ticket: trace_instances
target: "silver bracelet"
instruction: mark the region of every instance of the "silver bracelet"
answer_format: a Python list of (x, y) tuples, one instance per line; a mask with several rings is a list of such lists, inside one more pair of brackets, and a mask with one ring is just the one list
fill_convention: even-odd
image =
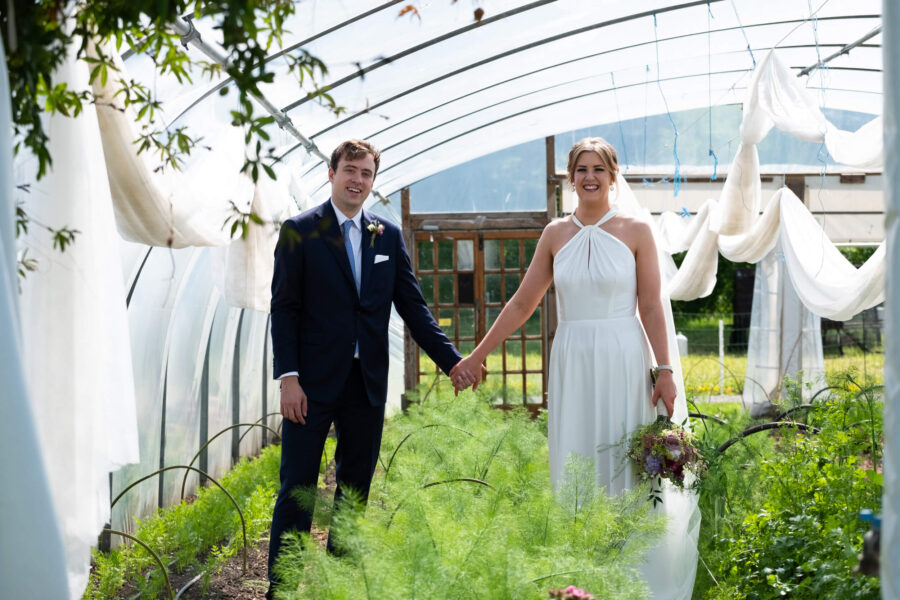
[(656, 368), (658, 371), (667, 370), (674, 373), (674, 368), (670, 365), (658, 365)]

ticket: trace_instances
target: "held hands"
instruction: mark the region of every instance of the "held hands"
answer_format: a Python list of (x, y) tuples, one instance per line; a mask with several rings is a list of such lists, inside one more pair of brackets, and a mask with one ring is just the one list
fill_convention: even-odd
[(674, 412), (674, 403), (677, 393), (677, 391), (672, 371), (666, 370), (660, 370), (654, 387), (651, 402), (655, 408), (658, 404), (658, 400), (662, 400), (669, 418), (671, 418)]
[(459, 392), (471, 386), (474, 392), (476, 390), (486, 372), (486, 368), (481, 361), (474, 358), (471, 355), (460, 361), (451, 369), (450, 374), (451, 380), (454, 386), (455, 393), (458, 397)]
[(307, 414), (307, 397), (300, 384), (297, 376), (288, 376), (281, 379), (281, 413), (283, 417), (295, 423), (306, 425), (305, 419)]

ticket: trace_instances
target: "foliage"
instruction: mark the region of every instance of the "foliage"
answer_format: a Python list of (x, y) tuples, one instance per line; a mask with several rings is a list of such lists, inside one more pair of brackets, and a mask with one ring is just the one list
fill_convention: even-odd
[(462, 598), (547, 598), (548, 589), (576, 585), (600, 597), (640, 598), (647, 594), (635, 569), (642, 550), (652, 543), (663, 522), (650, 518), (644, 488), (612, 500), (596, 488), (593, 466), (580, 461), (570, 461), (568, 475), (555, 497), (550, 487), (546, 437), (540, 421), (532, 421), (524, 410), (499, 411), (489, 407), (486, 395), (466, 393), (455, 399), (450, 391), (435, 391), (405, 415), (391, 419), (386, 424), (380, 462), (365, 515), (347, 508), (337, 512), (331, 526), (345, 555), (335, 559), (304, 536), (285, 545), (278, 566), (283, 582), (277, 598), (407, 598), (419, 597)]
[(856, 267), (858, 268), (869, 259), (876, 250), (878, 246), (842, 246), (837, 248), (844, 257)]
[[(755, 265), (748, 263), (735, 263), (718, 254), (718, 263), (716, 277), (716, 283), (712, 293), (704, 297), (688, 301), (672, 301), (673, 312), (680, 313), (731, 313), (733, 309), (735, 273), (740, 269), (754, 269)], [(687, 253), (683, 252), (672, 256), (677, 266), (680, 266)], [(676, 327), (680, 325), (676, 321)]]
[[(243, 543), (240, 520), (233, 505), (218, 487), (211, 486), (200, 489), (194, 501), (159, 510), (154, 516), (139, 523), (134, 534), (157, 552), (172, 558), (176, 571), (202, 563), (207, 572), (239, 553)], [(277, 482), (280, 459), (278, 446), (269, 446), (255, 459), (243, 459), (219, 481), (241, 506), (247, 525), (248, 544), (262, 538), (268, 529), (274, 504), (273, 482)], [(163, 577), (147, 552), (137, 545), (120, 547), (109, 553), (94, 552), (94, 565), (84, 599), (102, 599), (118, 597), (118, 590), (128, 582), (133, 582), (143, 598), (155, 598), (165, 593)]]
[[(879, 466), (882, 438), (881, 406), (868, 388), (861, 390), (851, 375), (842, 375), (847, 384), (836, 388), (828, 399), (823, 394), (812, 408), (793, 411), (793, 415), (820, 429), (817, 435), (781, 430), (778, 434), (750, 436), (724, 453), (714, 457), (701, 489), (702, 530), (700, 551), (707, 570), (700, 568), (694, 596), (712, 599), (815, 598), (879, 598), (878, 578), (851, 576), (867, 526), (857, 518), (862, 508), (881, 510), (882, 477)], [(712, 447), (748, 423), (746, 416), (723, 428), (712, 424), (698, 432)], [(797, 385), (786, 386), (792, 393), (782, 408), (801, 405)]]

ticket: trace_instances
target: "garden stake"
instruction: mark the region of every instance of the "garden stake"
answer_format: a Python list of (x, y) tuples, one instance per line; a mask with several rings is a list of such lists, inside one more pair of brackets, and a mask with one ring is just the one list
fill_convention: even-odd
[(243, 513), (238, 504), (230, 493), (214, 478), (200, 469), (187, 465), (176, 465), (165, 467), (147, 475), (133, 482), (120, 492), (111, 503), (110, 510), (125, 493), (138, 484), (150, 478), (169, 470), (178, 469), (185, 469), (197, 472), (211, 481), (222, 490), (232, 503), (237, 511), (242, 524), (243, 542), (242, 555), (243, 553), (243, 569), (242, 573), (246, 575), (247, 553), (247, 544), (246, 525)]
[[(281, 412), (273, 412), (265, 415), (252, 423), (255, 425), (260, 425), (262, 421), (270, 417), (275, 416), (281, 416)], [(251, 430), (249, 427), (239, 438), (238, 443), (240, 443), (243, 439)], [(280, 435), (276, 430), (275, 436), (280, 439)]]
[(781, 428), (795, 428), (815, 434), (820, 433), (819, 429), (802, 423), (781, 421), (766, 423), (750, 427), (746, 429), (739, 435), (729, 440), (716, 449), (716, 452), (720, 454), (742, 439), (752, 434), (767, 430)]
[(160, 558), (148, 545), (136, 537), (127, 533), (105, 527), (103, 531), (107, 533), (116, 534), (132, 540), (142, 546), (154, 559), (160, 567), (163, 574), (170, 599), (174, 600), (175, 596), (174, 591), (171, 586), (167, 570)]
[[(224, 433), (232, 429), (243, 426), (251, 427), (262, 427), (273, 433), (276, 437), (280, 439), (280, 435), (276, 432), (266, 425), (258, 423), (239, 423), (226, 427), (217, 433), (205, 443), (200, 448), (188, 464), (187, 466), (191, 467), (209, 445), (209, 444)], [(182, 483), (180, 499), (184, 500), (185, 489), (188, 472), (185, 473)]]

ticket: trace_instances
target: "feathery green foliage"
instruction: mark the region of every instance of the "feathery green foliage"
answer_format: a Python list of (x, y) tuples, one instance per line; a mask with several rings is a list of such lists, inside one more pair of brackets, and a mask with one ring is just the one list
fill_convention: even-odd
[(549, 479), (546, 433), (540, 421), (531, 420), (525, 410), (503, 411), (490, 408), (485, 395), (465, 394), (456, 399), (448, 391), (437, 391), (424, 404), (412, 406), (408, 415), (395, 417), (386, 424), (381, 457), (365, 515), (349, 508), (337, 512), (332, 525), (346, 554), (340, 559), (327, 555), (317, 544), (295, 538), (284, 546), (278, 568), (284, 582), (278, 592), (282, 598), (546, 598), (548, 588), (576, 584), (600, 598), (644, 598), (647, 594), (638, 571), (642, 551), (652, 544), (665, 524), (650, 517), (644, 489), (612, 500), (596, 488), (594, 471), (589, 462), (571, 461), (568, 477), (554, 498)]

